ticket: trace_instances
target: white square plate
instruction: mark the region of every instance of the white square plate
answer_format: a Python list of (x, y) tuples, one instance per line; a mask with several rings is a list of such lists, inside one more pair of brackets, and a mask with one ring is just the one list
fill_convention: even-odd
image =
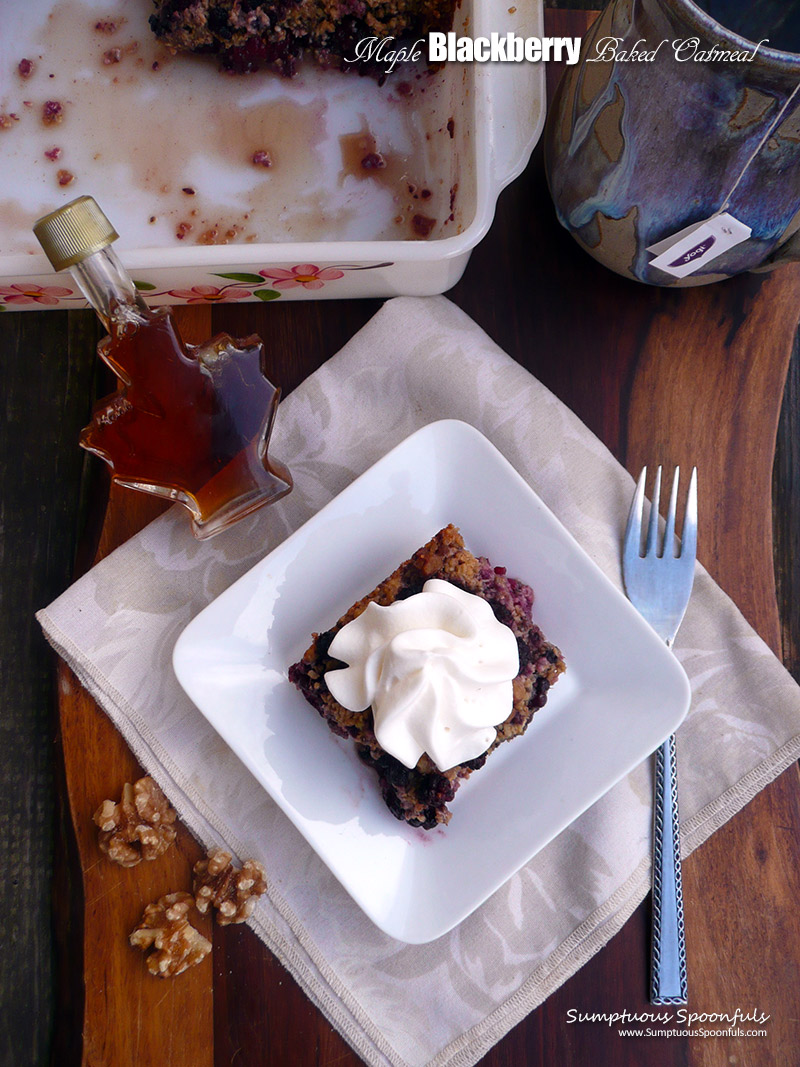
[[(678, 661), (493, 445), (469, 424), (448, 420), (426, 426), (401, 443), (206, 608), (188, 626), (175, 645), (174, 666), (179, 681), (199, 709), (288, 816), (368, 916), (386, 933), (408, 943), (424, 943), (443, 935), (474, 910), (547, 843), (657, 747), (680, 724), (690, 705), (689, 683)], [(382, 802), (375, 775), (359, 762), (351, 743), (337, 738), (287, 679), (288, 666), (300, 659), (314, 633), (325, 629), (450, 521), (460, 528), (468, 548), (534, 587), (534, 617), (547, 638), (562, 649), (568, 668), (524, 736), (500, 747), (456, 793), (449, 825), (428, 832), (396, 821)]]

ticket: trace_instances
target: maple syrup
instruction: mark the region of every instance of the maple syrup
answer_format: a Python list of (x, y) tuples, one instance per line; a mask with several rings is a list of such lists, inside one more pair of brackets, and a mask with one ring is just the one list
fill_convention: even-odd
[(191, 512), (195, 537), (211, 537), (245, 515), (289, 492), (293, 484), (286, 468), (268, 456), (268, 444), (281, 391), (266, 377), (264, 345), (256, 335), (239, 341), (223, 333), (196, 347), (183, 342), (169, 308), (148, 309), (109, 244), (118, 237), (92, 198), (82, 197), (38, 221), (33, 230), (57, 270), (70, 267), (78, 284), (110, 332), (98, 347), (98, 354), (118, 377), (118, 389), (95, 406), (90, 424), (81, 432), (80, 445), (105, 460), (118, 484), (180, 502)]

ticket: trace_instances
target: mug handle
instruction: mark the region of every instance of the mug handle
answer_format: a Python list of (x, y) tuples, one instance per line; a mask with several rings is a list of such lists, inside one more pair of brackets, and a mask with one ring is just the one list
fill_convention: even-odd
[(798, 228), (789, 238), (769, 255), (758, 267), (752, 268), (752, 272), (767, 272), (787, 263), (800, 261), (800, 228)]

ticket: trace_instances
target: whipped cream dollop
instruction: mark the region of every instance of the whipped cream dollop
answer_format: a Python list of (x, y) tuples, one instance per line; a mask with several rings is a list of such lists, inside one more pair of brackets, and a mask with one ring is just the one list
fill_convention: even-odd
[(442, 772), (486, 752), (496, 738), (496, 726), (507, 718), (513, 705), (513, 681), (519, 670), (518, 646), (513, 631), (497, 620), (488, 602), (441, 579), (427, 580), (421, 592), (385, 607), (371, 602), (362, 614), (340, 629), (330, 646), (330, 654), (349, 666), (325, 673), (325, 681), (333, 697), (349, 711), (360, 712), (372, 705), (375, 735), (381, 747), (411, 769), (425, 751)]

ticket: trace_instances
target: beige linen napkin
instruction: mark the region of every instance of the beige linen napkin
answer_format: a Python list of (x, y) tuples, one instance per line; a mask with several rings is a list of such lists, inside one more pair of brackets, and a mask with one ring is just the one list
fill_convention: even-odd
[[(469, 318), (444, 298), (391, 300), (348, 345), (282, 402), (274, 436), (274, 452), (291, 467), (296, 483), (292, 495), (206, 543), (193, 540), (184, 513), (170, 511), (103, 561), (38, 616), (48, 638), (119, 728), (146, 769), (157, 779), (191, 830), (206, 846), (223, 842), (233, 853), (265, 862), (271, 885), (251, 921), (255, 930), (367, 1064), (400, 1067), (469, 1067), (618, 931), (648, 891), (651, 829), (651, 760), (617, 785), (451, 933), (425, 946), (408, 946), (385, 936), (368, 920), (286, 818), (222, 742), (179, 688), (170, 664), (174, 641), (197, 612), (389, 449), (424, 424), (449, 416), (473, 424), (499, 448), (618, 587), (620, 546), (633, 482), (605, 448), (554, 396), (500, 350)], [(700, 570), (676, 651), (692, 682), (694, 705), (678, 736), (684, 853), (689, 853), (800, 754), (800, 689), (722, 591)]]

